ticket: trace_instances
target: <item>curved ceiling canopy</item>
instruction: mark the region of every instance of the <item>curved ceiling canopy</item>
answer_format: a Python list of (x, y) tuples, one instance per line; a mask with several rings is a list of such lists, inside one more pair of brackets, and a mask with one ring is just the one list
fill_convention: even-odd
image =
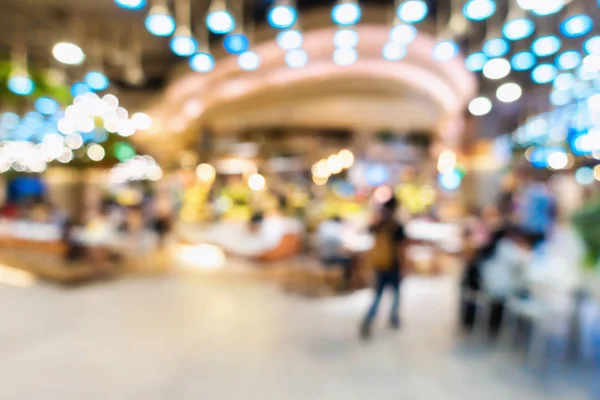
[(251, 48), (262, 58), (259, 70), (248, 72), (240, 70), (235, 55), (219, 60), (214, 71), (207, 74), (186, 72), (171, 83), (155, 105), (148, 110), (154, 121), (153, 130), (136, 138), (149, 146), (164, 149), (163, 144), (179, 140), (183, 144), (197, 139), (199, 127), (209, 127), (219, 133), (235, 132), (253, 127), (292, 126), (369, 129), (424, 130), (435, 131), (454, 119), (460, 119), (465, 106), (476, 92), (476, 79), (464, 66), (464, 59), (460, 57), (450, 61), (440, 62), (433, 59), (434, 38), (422, 33), (407, 47), (407, 55), (400, 61), (388, 61), (382, 58), (381, 51), (389, 37), (389, 27), (382, 25), (360, 25), (355, 28), (361, 38), (356, 48), (359, 56), (354, 65), (338, 66), (332, 59), (335, 27), (312, 30), (304, 33), (303, 49), (308, 53), (309, 61), (305, 67), (296, 69), (287, 67), (284, 60), (284, 53), (273, 40), (258, 44)]

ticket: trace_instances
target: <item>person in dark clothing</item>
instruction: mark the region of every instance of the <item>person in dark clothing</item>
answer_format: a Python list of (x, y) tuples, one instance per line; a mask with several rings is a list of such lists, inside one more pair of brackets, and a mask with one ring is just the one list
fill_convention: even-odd
[(402, 267), (407, 239), (402, 225), (395, 221), (394, 216), (399, 203), (393, 198), (382, 205), (378, 218), (370, 229), (375, 236), (375, 242), (371, 254), (372, 265), (375, 270), (375, 295), (372, 303), (361, 325), (361, 338), (366, 339), (370, 337), (372, 323), (377, 313), (382, 295), (385, 289), (389, 287), (393, 294), (393, 303), (389, 319), (390, 326), (395, 329), (399, 328), (400, 324), (399, 308), (400, 302), (400, 286), (402, 279)]

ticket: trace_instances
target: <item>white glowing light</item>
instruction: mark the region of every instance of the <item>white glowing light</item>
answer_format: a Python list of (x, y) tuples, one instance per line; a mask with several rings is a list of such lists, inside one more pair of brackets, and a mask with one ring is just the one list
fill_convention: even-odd
[(265, 188), (266, 183), (265, 179), (262, 175), (258, 174), (252, 174), (248, 179), (248, 184), (251, 189), (255, 191), (259, 191)]
[(483, 71), (484, 76), (489, 79), (496, 80), (501, 79), (505, 77), (509, 74), (511, 70), (511, 66), (507, 59), (501, 58), (497, 58), (488, 61), (484, 66)]
[(392, 42), (408, 45), (414, 41), (417, 35), (417, 30), (414, 26), (407, 24), (399, 24), (394, 26), (390, 32), (390, 36), (389, 40)]
[(89, 160), (95, 161), (97, 162), (102, 160), (105, 156), (105, 151), (103, 147), (101, 145), (97, 144), (92, 144), (88, 146), (87, 151), (87, 156), (91, 159)]
[(482, 116), (487, 114), (491, 111), (492, 107), (492, 102), (488, 98), (484, 97), (479, 97), (474, 99), (470, 102), (468, 107), (471, 114), (475, 116)]
[(326, 162), (327, 167), (328, 171), (332, 174), (336, 174), (340, 173), (343, 169), (343, 162), (341, 158), (336, 154), (329, 156)]
[(209, 164), (204, 163), (197, 166), (196, 170), (196, 174), (199, 180), (203, 182), (210, 182), (214, 181), (216, 175), (216, 171), (214, 167), (213, 166)]
[(301, 68), (305, 66), (308, 62), (308, 55), (305, 50), (300, 49), (296, 49), (287, 52), (285, 56), (285, 61), (288, 66), (292, 68)]
[(568, 157), (566, 153), (561, 151), (557, 151), (552, 153), (548, 156), (548, 166), (553, 169), (558, 170), (566, 168), (569, 162), (569, 161)]
[(400, 60), (406, 56), (407, 50), (404, 44), (394, 42), (388, 42), (384, 47), (382, 52), (383, 58), (389, 61), (396, 61)]
[(251, 51), (247, 51), (238, 56), (238, 66), (243, 70), (247, 71), (251, 71), (255, 70), (259, 68), (261, 64), (261, 60), (259, 55), (255, 52)]
[(276, 40), (279, 46), (284, 50), (291, 50), (296, 49), (301, 47), (303, 42), (303, 34), (298, 30), (292, 29), (290, 30), (286, 30), (281, 32), (277, 35)]
[(515, 83), (506, 83), (497, 88), (496, 95), (499, 101), (506, 103), (510, 103), (515, 101), (519, 99), (522, 95), (522, 90), (521, 86)]
[(357, 32), (353, 29), (338, 29), (334, 34), (333, 40), (334, 44), (337, 48), (352, 48), (357, 46), (359, 42), (359, 36)]
[(83, 145), (83, 139), (80, 134), (74, 133), (69, 135), (65, 138), (65, 144), (71, 149), (75, 150), (81, 148)]
[(353, 48), (339, 48), (334, 51), (333, 55), (333, 59), (336, 64), (342, 66), (347, 66), (353, 64), (358, 59), (358, 55), (357, 51)]
[(52, 51), (53, 55), (59, 62), (70, 65), (78, 65), (82, 64), (85, 59), (85, 55), (80, 47), (72, 43), (60, 42), (54, 46)]
[(132, 115), (132, 119), (135, 124), (137, 130), (149, 130), (152, 124), (152, 119), (145, 113), (139, 112)]
[(354, 163), (354, 156), (353, 154), (350, 150), (344, 149), (338, 153), (338, 155), (342, 162), (342, 167), (345, 169), (350, 168)]

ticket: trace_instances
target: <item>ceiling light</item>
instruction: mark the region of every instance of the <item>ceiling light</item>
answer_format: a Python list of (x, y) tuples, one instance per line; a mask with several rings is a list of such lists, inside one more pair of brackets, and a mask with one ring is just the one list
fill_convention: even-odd
[(14, 74), (14, 73), (9, 76), (7, 83), (7, 86), (11, 92), (21, 96), (27, 96), (31, 94), (35, 88), (34, 82), (25, 74)]
[(522, 95), (522, 90), (521, 86), (515, 83), (505, 83), (498, 88), (496, 92), (496, 96), (499, 101), (506, 103), (511, 103), (519, 99)]
[(570, 103), (572, 99), (571, 94), (567, 91), (562, 91), (556, 90), (551, 93), (550, 97), (550, 101), (553, 105), (558, 106), (564, 106)]
[[(536, 15), (541, 16), (545, 16), (557, 13), (557, 12), (561, 11), (565, 4), (565, 0), (526, 0), (529, 4), (529, 9)], [(524, 3), (524, 0), (519, 0), (518, 3)]]
[(40, 113), (47, 116), (52, 115), (58, 110), (59, 106), (57, 101), (51, 98), (47, 97), (40, 97), (35, 101), (34, 105), (36, 110)]
[(530, 36), (534, 32), (535, 28), (535, 24), (530, 20), (526, 18), (518, 18), (506, 22), (503, 27), (502, 31), (504, 36), (508, 39), (514, 41), (521, 40)]
[(423, 20), (427, 17), (428, 11), (428, 7), (426, 3), (422, 0), (409, 0), (400, 4), (397, 9), (397, 15), (400, 20), (406, 23), (417, 23)]
[(338, 48), (347, 48), (354, 47), (358, 44), (359, 40), (359, 34), (353, 29), (340, 29), (335, 32), (333, 39), (334, 45)]
[(260, 67), (261, 61), (260, 56), (255, 52), (251, 51), (247, 51), (238, 56), (238, 64), (241, 69), (247, 71), (252, 71), (257, 69)]
[(505, 77), (510, 73), (511, 69), (511, 65), (506, 59), (502, 58), (497, 58), (488, 61), (484, 66), (483, 73), (485, 77), (489, 79), (496, 80), (501, 79)]
[(531, 69), (535, 65), (536, 61), (536, 57), (532, 53), (528, 51), (523, 51), (518, 53), (517, 53), (512, 57), (511, 62), (512, 68), (517, 71), (523, 71)]
[(291, 29), (289, 30), (285, 30), (281, 32), (277, 35), (276, 40), (280, 48), (284, 50), (291, 50), (296, 49), (301, 47), (303, 42), (303, 35), (299, 30)]
[(213, 57), (209, 54), (204, 52), (199, 52), (192, 56), (189, 60), (189, 64), (192, 69), (197, 72), (205, 73), (210, 72), (214, 69), (215, 65), (215, 61)]
[(433, 52), (433, 56), (435, 60), (442, 61), (447, 61), (452, 59), (459, 55), (460, 49), (457, 43), (453, 41), (448, 40), (442, 41), (437, 43), (434, 47)]
[(392, 42), (388, 42), (383, 48), (382, 55), (383, 53), (383, 58), (389, 61), (396, 61), (400, 60), (405, 56), (407, 52), (406, 48), (403, 44)]
[(494, 38), (486, 41), (483, 46), (483, 51), (485, 55), (491, 58), (499, 57), (503, 56), (508, 52), (510, 47), (507, 41), (501, 38)]
[(470, 0), (463, 6), (463, 13), (466, 18), (471, 20), (478, 21), (484, 20), (488, 18), (494, 14), (496, 10), (496, 5), (495, 1), (491, 0)]
[(206, 18), (206, 22), (208, 29), (212, 32), (216, 34), (226, 34), (232, 31), (235, 27), (235, 21), (231, 14), (227, 11), (222, 9), (216, 9), (208, 14)]
[(585, 51), (589, 54), (600, 54), (600, 36), (595, 36), (591, 37), (585, 41), (584, 46)]
[(176, 31), (170, 42), (170, 47), (173, 53), (179, 56), (184, 57), (188, 57), (194, 54), (197, 50), (197, 41), (187, 32), (182, 32), (180, 34)]
[(291, 27), (296, 22), (297, 18), (297, 13), (295, 8), (288, 5), (276, 5), (269, 10), (267, 18), (268, 21), (271, 26), (278, 29), (286, 29)]
[(156, 36), (170, 36), (175, 30), (176, 24), (166, 5), (162, 4), (155, 4), (150, 10), (145, 20), (145, 26), (150, 33)]
[(583, 14), (577, 14), (579, 15), (574, 15), (564, 20), (560, 28), (563, 35), (570, 38), (584, 36), (592, 30), (594, 24), (592, 18), (587, 15)]
[(347, 66), (353, 64), (358, 59), (358, 55), (357, 51), (353, 48), (339, 48), (334, 51), (333, 55), (333, 59), (336, 64), (342, 66)]
[(561, 42), (558, 37), (553, 35), (539, 37), (532, 44), (532, 49), (535, 55), (539, 57), (544, 57), (552, 55), (559, 51), (561, 46)]
[(579, 52), (574, 50), (570, 50), (563, 53), (558, 56), (556, 60), (556, 63), (559, 69), (567, 70), (576, 68), (580, 65), (582, 60), (581, 56)]
[(391, 29), (390, 34), (389, 40), (392, 42), (399, 43), (407, 45), (413, 42), (417, 35), (417, 30), (414, 26), (406, 24), (398, 24)]
[(479, 97), (472, 100), (469, 104), (468, 108), (470, 113), (475, 116), (482, 116), (487, 114), (491, 111), (492, 107), (492, 102), (488, 98), (484, 97)]
[(354, 25), (360, 21), (361, 15), (361, 10), (359, 5), (355, 1), (347, 0), (346, 1), (342, 1), (335, 5), (332, 10), (331, 15), (333, 22), (339, 25)]
[(556, 77), (553, 83), (554, 88), (560, 91), (566, 91), (571, 90), (574, 86), (576, 82), (574, 75), (570, 73), (562, 73)]
[(465, 61), (465, 64), (468, 69), (473, 72), (478, 72), (482, 71), (485, 64), (488, 60), (488, 57), (482, 52), (475, 52), (468, 56)]
[(551, 64), (540, 64), (533, 70), (531, 75), (534, 82), (538, 84), (543, 84), (551, 82), (556, 78), (557, 74), (557, 70), (555, 66)]
[(95, 71), (91, 71), (93, 72), (88, 72), (85, 76), (84, 80), (87, 85), (92, 89), (97, 91), (101, 91), (107, 89), (109, 85), (109, 80), (103, 73)]
[(143, 8), (145, 6), (146, 2), (145, 0), (115, 0), (115, 3), (122, 8), (135, 10)]
[(587, 56), (583, 59), (583, 63), (582, 68), (586, 71), (590, 73), (600, 72), (600, 54), (592, 54)]
[(302, 49), (296, 49), (287, 52), (284, 58), (287, 65), (292, 68), (300, 68), (305, 66), (308, 62), (308, 54)]
[(223, 42), (224, 48), (228, 53), (238, 55), (243, 53), (249, 49), (249, 39), (244, 34), (234, 33), (226, 36)]
[(73, 65), (78, 65), (82, 64), (85, 59), (85, 55), (80, 47), (72, 43), (62, 42), (56, 44), (53, 48), (52, 52), (55, 59), (64, 64)]

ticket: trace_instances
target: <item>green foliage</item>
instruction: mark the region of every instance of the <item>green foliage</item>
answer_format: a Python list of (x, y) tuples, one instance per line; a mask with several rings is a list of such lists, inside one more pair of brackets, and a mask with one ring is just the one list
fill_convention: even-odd
[(46, 72), (37, 70), (28, 70), (29, 74), (35, 85), (35, 89), (30, 96), (20, 96), (13, 93), (8, 89), (7, 84), (12, 68), (10, 61), (0, 61), (0, 105), (6, 104), (17, 105), (27, 104), (27, 102), (32, 103), (38, 98), (44, 96), (53, 98), (63, 105), (69, 104), (72, 100), (69, 87), (65, 85), (58, 84), (52, 81)]

